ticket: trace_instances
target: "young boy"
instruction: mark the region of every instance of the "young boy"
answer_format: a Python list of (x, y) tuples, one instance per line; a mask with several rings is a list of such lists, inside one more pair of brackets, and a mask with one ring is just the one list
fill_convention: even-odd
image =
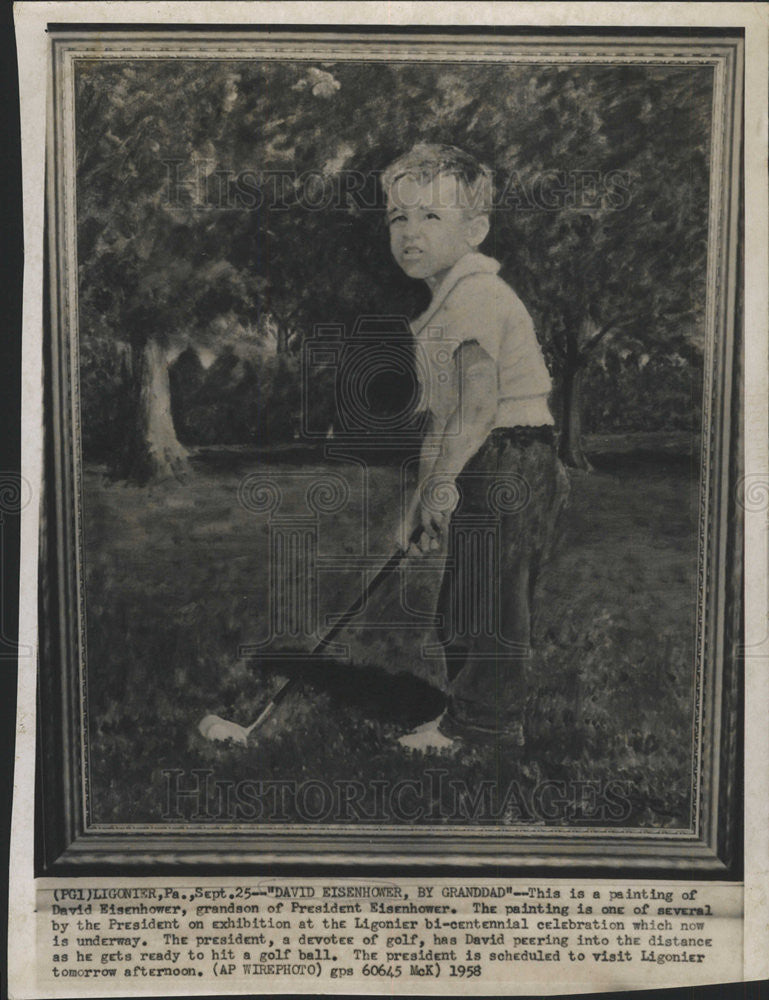
[(449, 693), (444, 714), (399, 741), (413, 750), (449, 747), (455, 737), (501, 739), (515, 747), (522, 747), (527, 664), (530, 659), (531, 605), (539, 562), (564, 497), (565, 477), (555, 454), (552, 416), (547, 402), (552, 384), (529, 315), (519, 298), (497, 274), (500, 264), (477, 250), (488, 234), (493, 190), (491, 172), (467, 153), (447, 145), (419, 144), (383, 172), (392, 254), (407, 275), (425, 280), (433, 296), (428, 310), (412, 323), (427, 432), (421, 449), (418, 486), (401, 529), (403, 539), (418, 531), (409, 553), (416, 557), (446, 544), (447, 558), (438, 601), (439, 635), (447, 666)]

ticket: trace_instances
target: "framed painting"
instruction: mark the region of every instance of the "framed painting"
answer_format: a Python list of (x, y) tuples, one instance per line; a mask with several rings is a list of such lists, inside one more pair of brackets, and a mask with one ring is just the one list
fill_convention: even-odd
[[(365, 864), (734, 877), (740, 871), (742, 528), (742, 34), (733, 31), (606, 32), (282, 30), (99, 31), (51, 25), (47, 212), (49, 284), (44, 342), (45, 474), (41, 545), (38, 872), (48, 874), (148, 868)], [(424, 470), (443, 462), (451, 500), (425, 519)], [(480, 508), (465, 504), (485, 468), (496, 477)], [(489, 411), (474, 445), (472, 414)]]

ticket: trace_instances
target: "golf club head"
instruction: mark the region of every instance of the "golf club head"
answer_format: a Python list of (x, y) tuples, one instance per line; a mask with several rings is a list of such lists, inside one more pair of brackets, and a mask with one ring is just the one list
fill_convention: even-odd
[(198, 725), (199, 732), (206, 740), (223, 742), (230, 741), (245, 746), (247, 745), (249, 733), (245, 728), (235, 723), (226, 720), (216, 715), (211, 714), (205, 716)]

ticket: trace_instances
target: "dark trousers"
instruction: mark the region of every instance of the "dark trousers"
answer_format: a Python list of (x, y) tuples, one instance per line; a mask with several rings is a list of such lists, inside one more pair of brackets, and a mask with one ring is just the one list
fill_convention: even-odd
[(521, 731), (526, 696), (527, 676), (532, 657), (531, 638), (532, 605), (539, 568), (551, 545), (558, 515), (566, 500), (569, 482), (555, 452), (552, 427), (495, 428), (463, 469), (456, 482), (461, 498), (450, 523), (447, 560), (438, 599), (439, 637), (446, 658), (449, 686), (447, 721), (455, 730), (476, 729), (513, 735)]

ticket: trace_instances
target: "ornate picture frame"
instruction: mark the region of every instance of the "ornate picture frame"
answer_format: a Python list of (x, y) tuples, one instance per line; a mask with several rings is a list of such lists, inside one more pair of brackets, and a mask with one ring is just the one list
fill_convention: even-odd
[[(45, 452), (41, 544), (37, 869), (43, 875), (187, 869), (246, 871), (278, 866), (399, 866), (578, 874), (620, 872), (654, 876), (736, 878), (740, 870), (742, 706), (742, 529), (743, 449), (742, 158), (743, 40), (739, 32), (521, 32), (478, 32), (234, 29), (225, 31), (94, 30), (50, 27), (50, 87), (46, 207), (48, 234), (47, 324), (43, 344)], [(144, 66), (162, 61), (195, 65), (258, 62), (316, 66), (328, 76), (337, 64), (460, 64), (568, 67), (705, 68), (712, 73), (705, 298), (701, 303), (703, 377), (701, 425), (697, 433), (696, 597), (692, 601), (693, 650), (690, 746), (681, 752), (691, 761), (688, 825), (565, 824), (541, 819), (506, 827), (490, 822), (346, 822), (268, 823), (216, 818), (162, 822), (99, 820), (92, 786), (91, 709), (95, 686), (105, 681), (88, 655), (90, 592), (86, 586), (86, 561), (94, 561), (88, 509), (84, 500), (83, 405), (80, 342), (84, 289), (79, 189), (78, 75), (108, 64)], [(164, 775), (164, 786), (186, 795), (207, 778), (182, 770)], [(306, 89), (327, 84), (320, 77), (305, 82)]]

